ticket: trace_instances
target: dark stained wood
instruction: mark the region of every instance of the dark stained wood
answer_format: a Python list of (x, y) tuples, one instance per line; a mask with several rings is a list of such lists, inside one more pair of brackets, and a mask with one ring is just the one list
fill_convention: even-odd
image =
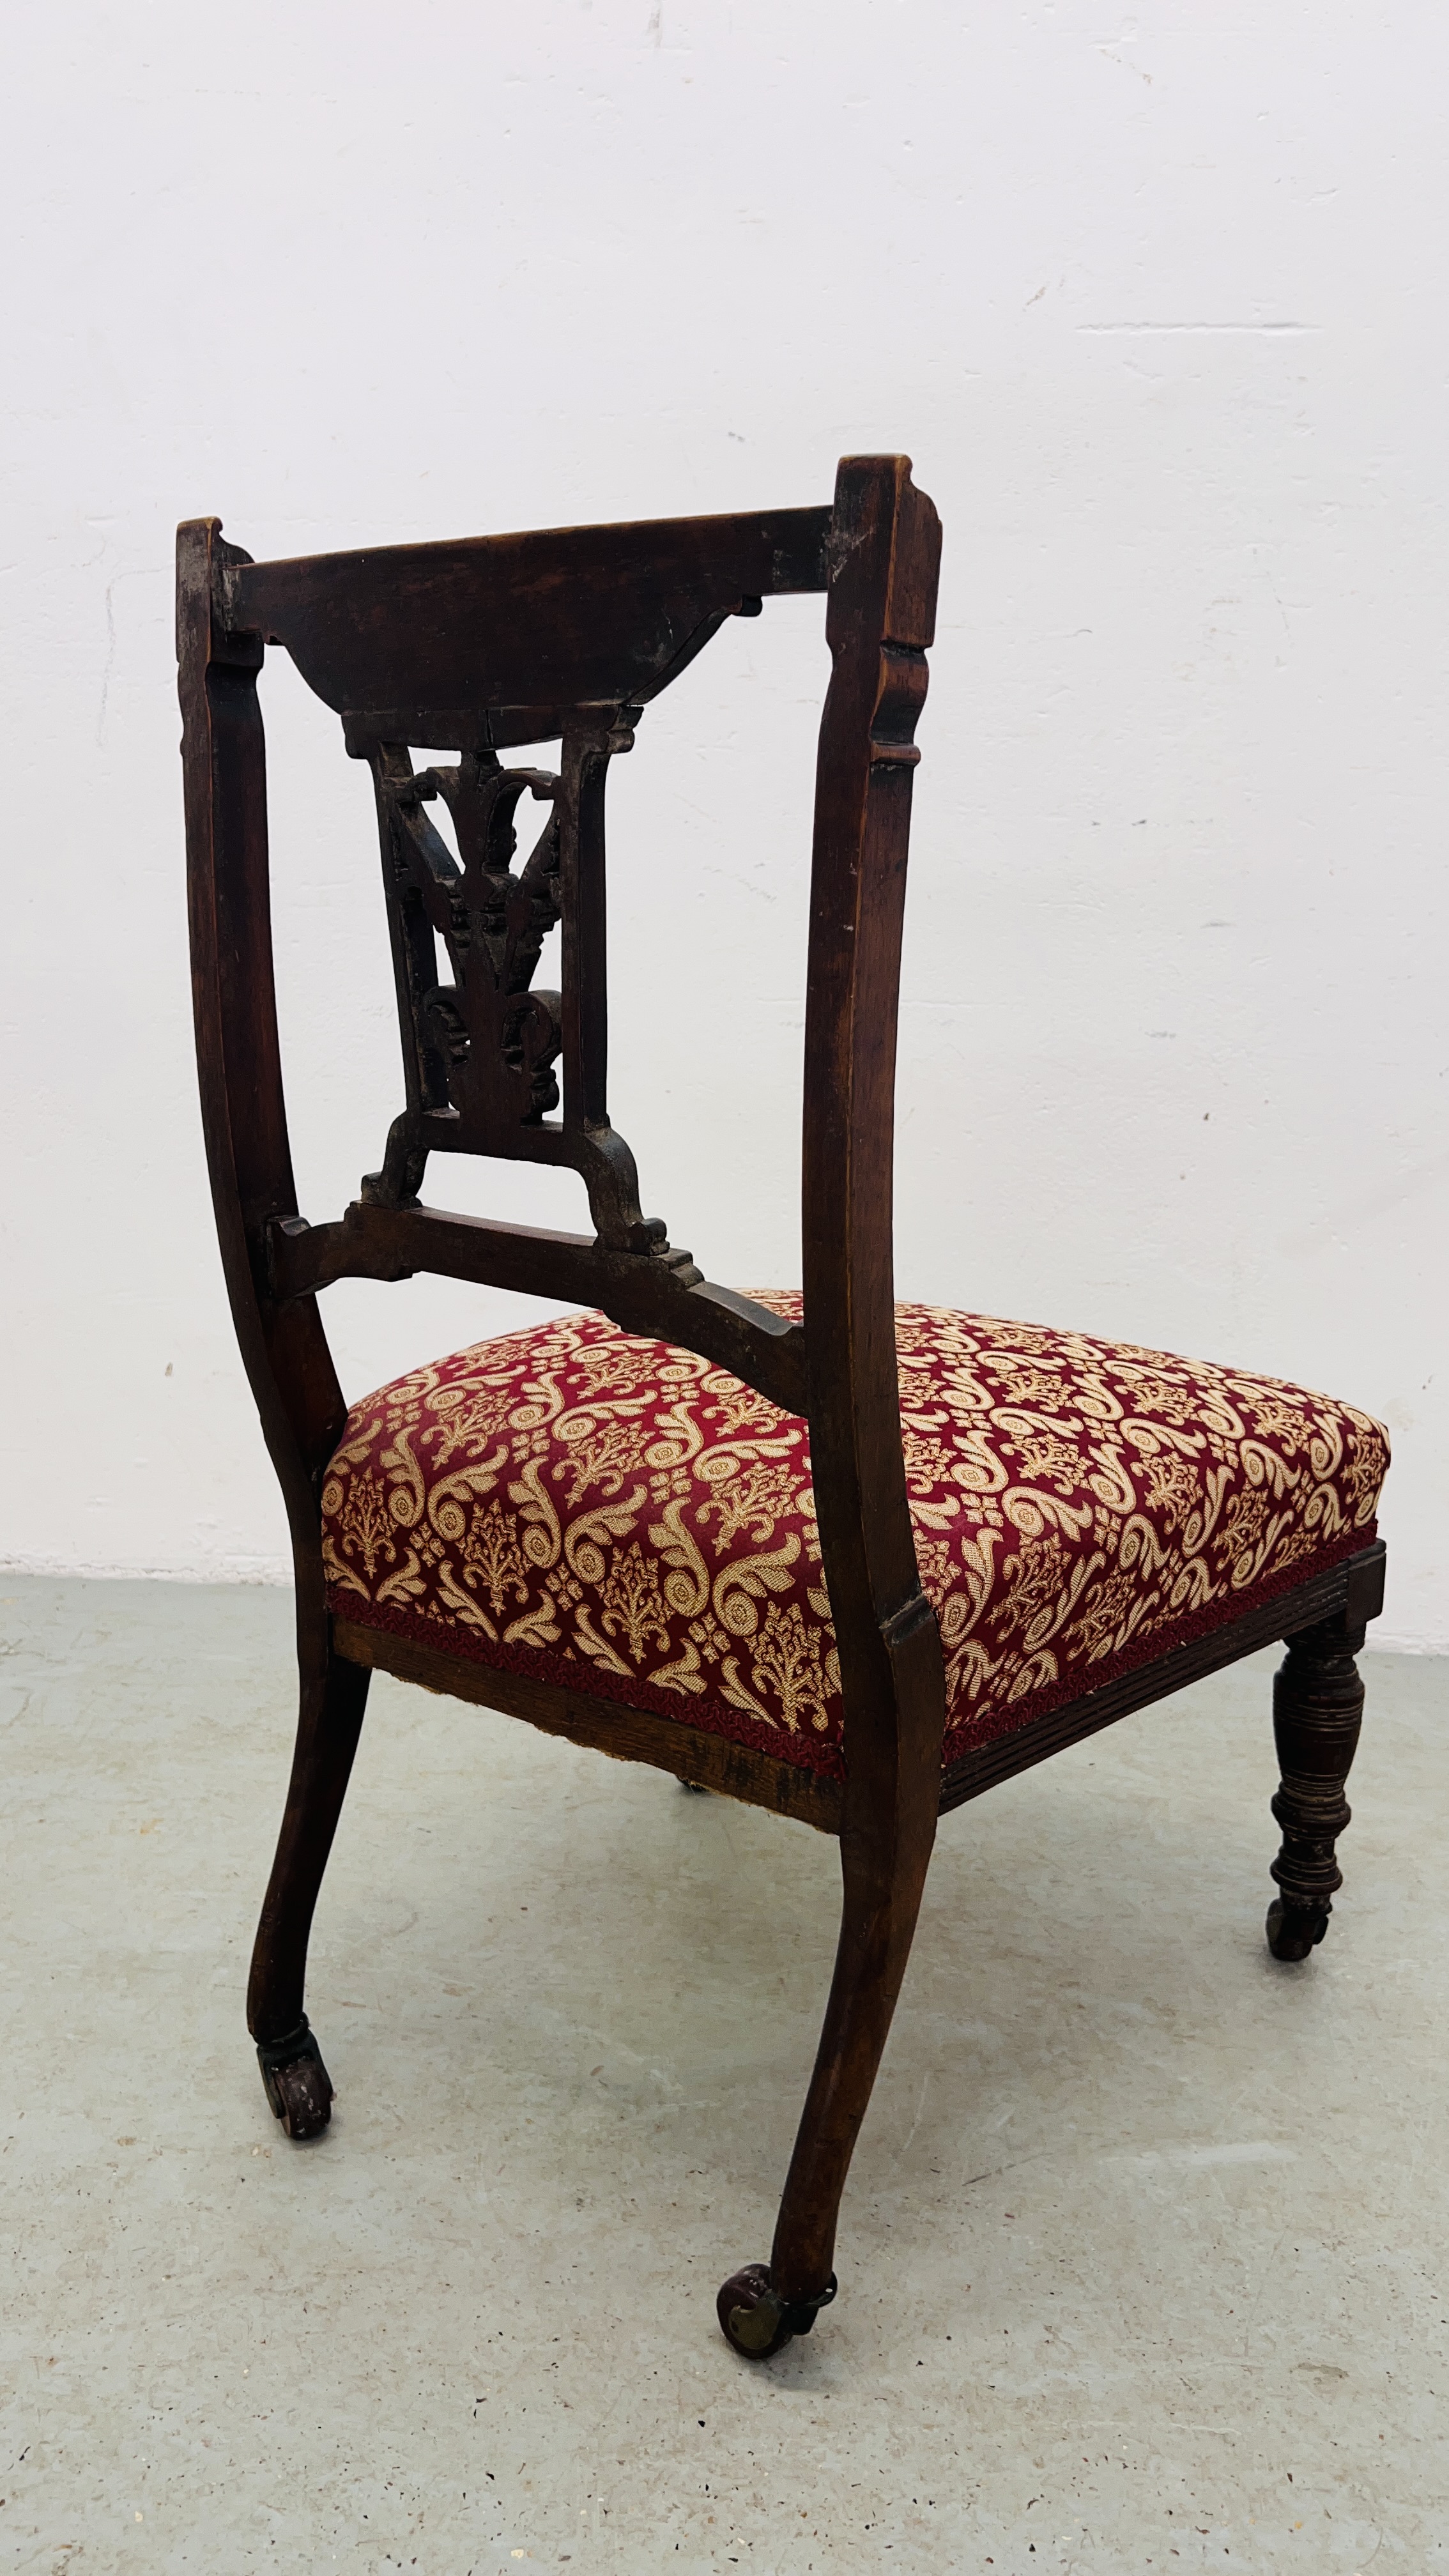
[[(910, 1951), (939, 1812), (1285, 1632), (1291, 1641), (1277, 1695), (1283, 1841), (1269, 1941), (1281, 1957), (1303, 1957), (1327, 1921), (1360, 1697), (1352, 1653), (1383, 1598), (1381, 1547), (942, 1770), (945, 1691), (938, 1626), (920, 1585), (905, 1484), (894, 1334), (892, 1166), (897, 999), (916, 725), (926, 694), (940, 552), (939, 521), (901, 456), (844, 459), (831, 507), (480, 539), (256, 564), (206, 519), (178, 532), (178, 632), (194, 992), (202, 1112), (221, 1251), (241, 1351), (289, 1514), (296, 1580), (300, 1715), (290, 1790), (254, 1958), (248, 2010), (270, 2102), (296, 2137), (319, 2133), (332, 2089), (303, 2008), (307, 1939), (375, 1667), (811, 1824), (840, 1838), (843, 1906), (832, 1989), (768, 2265), (744, 2265), (721, 2291), (721, 2324), (738, 2350), (759, 2359), (805, 2331), (832, 2296), (836, 2214)], [(318, 1495), (346, 1415), (316, 1301), (344, 1276), (396, 1280), (422, 1270), (580, 1304), (715, 1361), (809, 1424), (820, 1538), (844, 1681), (843, 1786), (674, 1720), (507, 1675), (326, 1613)], [(609, 1112), (604, 802), (609, 764), (631, 748), (640, 714), (729, 618), (797, 591), (824, 591), (832, 669), (818, 745), (807, 986), (803, 1151), (803, 1327), (711, 1282), (642, 1207), (634, 1161)], [(269, 921), (265, 759), (256, 683), (268, 643), (284, 645), (374, 776), (402, 1046), (401, 1104), (380, 1163), (342, 1215), (310, 1224), (296, 1204), (281, 1078)], [(430, 1156), (464, 1151), (573, 1166), (589, 1190), (592, 1238), (468, 1218), (419, 1203)], [(509, 746), (557, 740), (558, 771), (505, 767)], [(535, 988), (544, 939), (562, 925), (561, 991)], [(522, 868), (512, 865), (518, 816), (539, 826)], [(417, 746), (453, 748), (457, 762), (414, 771)], [(429, 807), (452, 813), (460, 859), (435, 830)]]
[(271, 948), (264, 743), (256, 687), (261, 649), (247, 639), (233, 645), (217, 633), (211, 609), (220, 543), (215, 521), (183, 527), (178, 539), (178, 647), (182, 711), (193, 991), (202, 1113), (224, 1270), (239, 1342), (301, 1556), (312, 1607), (322, 1614), (314, 1479), (336, 1444), (346, 1412), (313, 1298), (300, 1298), (281, 1311), (260, 1285), (258, 1256), (269, 1220), (297, 1208), (282, 1085)]
[(701, 1279), (687, 1256), (658, 1246), (646, 1257), (605, 1251), (592, 1238), (500, 1223), (421, 1207), (396, 1210), (354, 1202), (340, 1220), (313, 1227), (298, 1219), (278, 1220), (267, 1231), (267, 1262), (273, 1293), (280, 1302), (311, 1295), (337, 1279), (353, 1275), (393, 1281), (421, 1271), (578, 1302), (606, 1313), (625, 1330), (675, 1343), (728, 1368), (788, 1413), (806, 1413), (805, 1333), (754, 1300)]
[[(665, 1224), (642, 1216), (634, 1155), (610, 1122), (607, 1105), (607, 982), (604, 797), (609, 762), (633, 746), (634, 706), (566, 718), (561, 773), (503, 769), (491, 751), (414, 774), (407, 746), (381, 741), (371, 746), (402, 1039), (406, 1107), (392, 1125), (382, 1167), (363, 1181), (363, 1200), (391, 1207), (416, 1201), (431, 1152), (485, 1154), (575, 1167), (585, 1182), (601, 1248), (668, 1254)], [(513, 874), (514, 815), (525, 792), (551, 806), (550, 816), (522, 872)], [(544, 939), (562, 923), (562, 992), (533, 988)], [(448, 804), (459, 838), (461, 867), (423, 810), (435, 798)], [(555, 1061), (563, 1067), (562, 1118), (547, 1115), (561, 1105)], [(440, 974), (435, 943), (441, 942), (449, 981)]]
[[(320, 1543), (319, 1480), (344, 1425), (346, 1409), (313, 1297), (279, 1305), (265, 1285), (265, 1241), (273, 1217), (296, 1209), (281, 1073), (270, 928), (264, 743), (256, 690), (260, 648), (222, 633), (214, 614), (223, 550), (216, 522), (199, 522), (179, 531), (177, 615), (194, 1009), (202, 1115), (224, 1271), (239, 1344), (288, 1513), (293, 1548), (300, 1700), (296, 1753), (281, 1837), (257, 1938), (248, 2001), (249, 2026), (262, 2048), (287, 2034), (299, 2039), (297, 2097), (310, 2055), (301, 2003), (310, 1922), (361, 1726), (367, 1678), (337, 1666), (331, 1652)], [(270, 2092), (288, 2100), (288, 2060), (263, 2066)]]
[(565, 711), (645, 704), (674, 679), (731, 614), (751, 613), (764, 597), (825, 589), (837, 523), (830, 507), (547, 531), (257, 563), (231, 549), (223, 574), (219, 606), (229, 629), (283, 644), (316, 694), (348, 721), (351, 736), (485, 751), (552, 739), (562, 731)]
[(1267, 1938), (1274, 1956), (1289, 1963), (1303, 1960), (1324, 1937), (1342, 1874), (1336, 1862), (1336, 1841), (1352, 1818), (1343, 1790), (1358, 1744), (1365, 1693), (1355, 1659), (1364, 1642), (1364, 1627), (1344, 1609), (1287, 1634), (1287, 1656), (1274, 1679), (1273, 1724), (1282, 1779), (1271, 1810), (1283, 1829), (1283, 1845), (1270, 1870), (1281, 1892), (1268, 1909)]
[(831, 1836), (839, 1831), (841, 1794), (839, 1784), (712, 1733), (661, 1716), (442, 1653), (384, 1630), (339, 1618), (333, 1623), (336, 1652), (352, 1663), (384, 1671), (434, 1691), (526, 1720), (532, 1726), (619, 1759), (647, 1763), (685, 1782), (800, 1820)]
[(346, 1792), (365, 1713), (369, 1676), (358, 1660), (345, 1661), (332, 1651), (330, 1641), (320, 1682), (305, 1674), (292, 1774), (275, 1859), (254, 1946), (248, 1995), (248, 2023), (255, 2039), (267, 2045), (305, 2025), (303, 1994), (307, 1951), (314, 1910)]
[(893, 1147), (897, 998), (913, 766), (911, 732), (926, 691), (925, 651), (933, 636), (941, 535), (933, 505), (913, 487), (907, 458), (846, 459), (837, 480), (827, 635), (833, 663), (818, 748), (806, 1015), (802, 1238), (813, 1481), (845, 1696), (847, 1784), (841, 1824), (842, 1914), (835, 1968), (816, 2062), (778, 2217), (770, 2265), (772, 2288), (788, 2304), (821, 2294), (831, 2276), (838, 2204), (904, 1975), (935, 1832), (946, 1703), (938, 1626), (920, 1587), (906, 1496), (894, 1334)]
[(1359, 1611), (1359, 1625), (1382, 1607), (1385, 1547), (1377, 1541), (1370, 1548), (1237, 1620), (1218, 1628), (997, 1740), (973, 1749), (953, 1761), (941, 1775), (940, 1812), (944, 1814), (1067, 1747), (1310, 1624), (1343, 1611), (1351, 1602)]

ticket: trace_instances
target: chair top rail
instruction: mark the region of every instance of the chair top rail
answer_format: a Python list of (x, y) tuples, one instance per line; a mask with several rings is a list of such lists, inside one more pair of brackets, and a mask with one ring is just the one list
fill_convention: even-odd
[(256, 562), (228, 546), (220, 568), (221, 607), (229, 630), (283, 645), (314, 692), (343, 717), (348, 748), (358, 754), (382, 739), (495, 749), (561, 734), (566, 715), (587, 707), (641, 706), (668, 684), (732, 614), (756, 614), (764, 597), (825, 591), (831, 577), (832, 510), (829, 506), (718, 517), (601, 525)]

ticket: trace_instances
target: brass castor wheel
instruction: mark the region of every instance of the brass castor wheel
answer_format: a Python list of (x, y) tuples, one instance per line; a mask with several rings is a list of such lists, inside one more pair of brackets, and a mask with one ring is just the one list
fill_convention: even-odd
[(833, 2273), (824, 2289), (813, 2298), (787, 2302), (771, 2286), (768, 2266), (756, 2264), (736, 2272), (722, 2285), (717, 2298), (717, 2314), (726, 2340), (747, 2359), (766, 2360), (780, 2351), (796, 2336), (810, 2333), (819, 2310), (835, 2299), (838, 2284)]
[(1330, 1916), (1326, 1909), (1287, 1907), (1281, 1897), (1276, 1897), (1269, 1906), (1266, 1921), (1266, 1935), (1269, 1948), (1275, 1958), (1286, 1963), (1302, 1962), (1308, 1958), (1313, 1948), (1324, 1939)]
[(286, 2134), (296, 2142), (318, 2137), (329, 2125), (334, 2091), (314, 2036), (304, 2015), (298, 2027), (278, 2041), (258, 2043), (257, 2053), (268, 2102)]

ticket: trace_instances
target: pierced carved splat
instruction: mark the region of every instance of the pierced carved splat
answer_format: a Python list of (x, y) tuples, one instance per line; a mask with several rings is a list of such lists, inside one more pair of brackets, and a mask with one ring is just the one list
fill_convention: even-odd
[[(392, 859), (407, 930), (414, 935), (426, 922), (441, 941), (453, 975), (450, 984), (428, 980), (427, 932), (422, 933), (416, 982), (420, 1086), (428, 1110), (454, 1114), (480, 1143), (501, 1126), (533, 1122), (559, 1106), (560, 1092), (552, 1067), (562, 1045), (562, 995), (531, 989), (545, 938), (561, 917), (558, 820), (551, 812), (523, 870), (513, 874), (516, 811), (525, 794), (551, 805), (559, 782), (538, 770), (503, 770), (485, 755), (464, 754), (456, 768), (430, 768), (414, 775), (406, 753), (381, 755), (392, 775), (382, 782), (392, 824)], [(461, 868), (425, 811), (434, 799), (447, 804), (457, 834)]]
[[(365, 1202), (398, 1207), (417, 1198), (430, 1151), (460, 1151), (571, 1165), (583, 1175), (599, 1240), (612, 1248), (647, 1252), (691, 1273), (688, 1256), (670, 1252), (662, 1220), (641, 1217), (634, 1157), (607, 1114), (603, 796), (608, 759), (632, 746), (631, 710), (604, 711), (564, 733), (561, 773), (503, 768), (491, 750), (464, 751), (455, 766), (414, 770), (407, 746), (377, 742), (366, 748), (376, 789), (403, 1048), (407, 1106), (391, 1130), (383, 1168), (362, 1183)], [(562, 991), (534, 987), (545, 941), (557, 923), (563, 926)], [(517, 818), (526, 798), (549, 809), (523, 867), (515, 869)], [(456, 858), (426, 809), (441, 800), (452, 819), (460, 855)]]

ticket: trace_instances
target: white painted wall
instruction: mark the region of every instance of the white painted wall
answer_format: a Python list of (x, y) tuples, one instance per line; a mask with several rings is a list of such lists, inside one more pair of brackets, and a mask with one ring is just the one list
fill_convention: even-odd
[[(233, 1347), (211, 1228), (190, 1057), (170, 596), (173, 523), (212, 510), (256, 554), (587, 519), (826, 500), (841, 451), (903, 445), (947, 526), (940, 636), (922, 734), (900, 1081), (899, 1274), (903, 1292), (1170, 1345), (1323, 1384), (1388, 1418), (1399, 1451), (1385, 1521), (1396, 1563), (1383, 1642), (1449, 1646), (1449, 1370), (1445, 1364), (1445, 700), (1446, 22), (1435, 6), (1070, 0), (1007, 9), (934, 0), (587, 0), (114, 7), (76, 0), (7, 20), (4, 323), (4, 1356), (0, 1553), (22, 1566), (243, 1576), (284, 1572), (284, 1525)], [(793, 601), (727, 633), (656, 711), (612, 781), (617, 1121), (637, 1146), (649, 1203), (721, 1278), (795, 1279), (801, 978), (813, 732), (825, 665), (816, 604)], [(267, 672), (282, 997), (304, 1208), (331, 1213), (377, 1157), (398, 1089), (369, 796), (334, 726), (277, 654)], [(474, 1290), (348, 1284), (327, 1300), (345, 1383), (357, 1393), (408, 1362), (536, 1311)], [(574, 1185), (492, 1166), (455, 1188), (464, 1204), (579, 1219)], [(724, 1149), (718, 1179), (699, 1177), (690, 1139), (707, 1114)]]

